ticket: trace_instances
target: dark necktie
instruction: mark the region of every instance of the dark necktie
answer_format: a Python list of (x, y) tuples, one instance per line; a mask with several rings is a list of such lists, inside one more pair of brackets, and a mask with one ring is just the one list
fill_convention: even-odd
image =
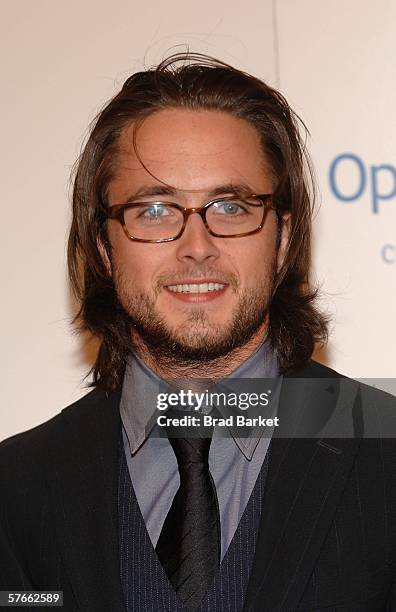
[(205, 594), (219, 566), (220, 554), (220, 523), (217, 497), (214, 483), (209, 470), (208, 459), (211, 438), (169, 438), (177, 459), (180, 478), (180, 485), (164, 522), (156, 548), (160, 560), (178, 596), (188, 610), (195, 610)]

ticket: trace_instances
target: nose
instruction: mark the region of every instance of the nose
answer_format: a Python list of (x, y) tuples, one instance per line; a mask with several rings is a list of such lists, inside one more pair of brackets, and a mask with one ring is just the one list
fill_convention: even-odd
[(207, 260), (214, 260), (219, 256), (220, 252), (214, 241), (214, 237), (210, 235), (205, 225), (203, 220), (199, 214), (193, 213), (188, 219), (182, 236), (176, 241), (177, 247), (177, 258), (182, 261), (194, 261), (198, 263), (202, 263)]

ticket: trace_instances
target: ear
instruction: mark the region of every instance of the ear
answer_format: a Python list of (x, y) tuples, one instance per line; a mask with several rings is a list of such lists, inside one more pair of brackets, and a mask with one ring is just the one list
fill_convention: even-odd
[(290, 235), (291, 219), (291, 215), (292, 214), (289, 213), (282, 215), (278, 222), (281, 224), (280, 229), (280, 236), (278, 249), (277, 256), (277, 272), (278, 274), (284, 262), (288, 250)]
[(98, 249), (103, 263), (109, 276), (111, 277), (112, 275), (112, 268), (109, 256), (105, 246), (102, 240), (98, 235), (96, 240)]

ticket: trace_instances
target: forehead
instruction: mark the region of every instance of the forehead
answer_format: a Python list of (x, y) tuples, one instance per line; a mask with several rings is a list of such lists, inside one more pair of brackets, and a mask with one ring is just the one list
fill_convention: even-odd
[(264, 153), (258, 132), (249, 122), (222, 111), (173, 109), (164, 109), (145, 118), (143, 122), (136, 125), (132, 124), (123, 130), (118, 142), (118, 153), (115, 160), (113, 178), (110, 184), (110, 196), (119, 200), (134, 189), (139, 189), (143, 183), (148, 185), (165, 184), (179, 191), (210, 191), (218, 184), (232, 183), (249, 185), (253, 192), (262, 192), (270, 187), (271, 179), (270, 168)]

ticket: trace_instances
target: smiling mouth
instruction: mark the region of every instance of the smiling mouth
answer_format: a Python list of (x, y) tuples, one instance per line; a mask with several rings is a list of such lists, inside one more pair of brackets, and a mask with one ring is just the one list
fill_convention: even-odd
[(226, 286), (226, 284), (215, 283), (209, 282), (210, 283), (190, 284), (181, 284), (171, 285), (165, 286), (168, 290), (175, 293), (194, 294), (203, 294), (223, 290)]

